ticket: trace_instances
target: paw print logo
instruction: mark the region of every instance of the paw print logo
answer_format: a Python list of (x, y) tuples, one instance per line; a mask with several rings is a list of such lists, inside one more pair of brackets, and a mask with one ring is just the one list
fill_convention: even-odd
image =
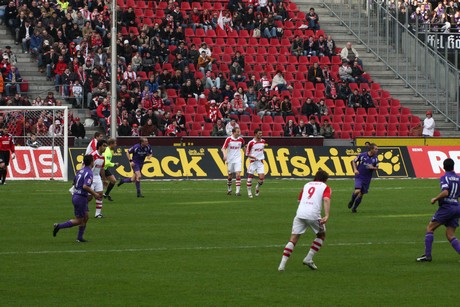
[(76, 158), (76, 162), (77, 162), (75, 166), (75, 170), (76, 172), (80, 170), (82, 168), (82, 164), (84, 156), (85, 155), (78, 155)]
[(380, 148), (378, 157), (379, 163), (379, 169), (377, 172), (377, 177), (408, 177), (407, 171), (405, 165), (403, 157), (399, 148)]

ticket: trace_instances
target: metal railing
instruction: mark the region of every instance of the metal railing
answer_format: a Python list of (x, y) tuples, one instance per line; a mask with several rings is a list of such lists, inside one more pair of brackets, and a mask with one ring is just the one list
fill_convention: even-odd
[[(459, 99), (460, 75), (459, 70), (447, 60), (447, 51), (442, 55), (427, 43), (431, 26), (419, 23), (417, 19), (410, 16), (404, 9), (388, 6), (389, 0), (324, 0), (323, 5), (330, 10), (331, 15), (339, 19), (341, 25), (345, 26), (350, 34), (354, 35), (366, 47), (368, 52), (373, 53), (378, 61), (382, 61), (388, 69), (394, 72), (396, 78), (401, 78), (405, 83), (405, 87), (413, 89), (416, 95), (436, 112), (441, 114), (445, 117), (445, 121), (454, 123), (457, 129), (460, 129)], [(438, 31), (434, 36), (441, 35)]]

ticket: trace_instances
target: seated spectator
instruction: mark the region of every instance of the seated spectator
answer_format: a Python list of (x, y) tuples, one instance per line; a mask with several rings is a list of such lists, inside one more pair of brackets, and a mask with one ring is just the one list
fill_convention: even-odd
[(348, 107), (356, 109), (362, 106), (362, 101), (361, 96), (359, 93), (358, 89), (354, 89), (352, 94), (349, 96), (348, 103)]
[(306, 54), (304, 49), (303, 46), (304, 43), (302, 39), (299, 35), (295, 35), (291, 45), (291, 50), (292, 54), (298, 57), (301, 56), (305, 56)]
[(219, 106), (219, 109), (221, 116), (222, 119), (227, 120), (230, 118), (231, 106), (228, 95), (226, 96)]
[(325, 138), (334, 138), (335, 132), (335, 131), (331, 124), (330, 123), (328, 118), (323, 119), (323, 123), (320, 129), (320, 135), (324, 137)]
[(176, 115), (173, 116), (172, 121), (176, 123), (177, 125), (177, 130), (178, 128), (180, 132), (186, 132), (187, 129), (186, 124), (186, 120), (184, 115), (183, 115), (181, 110), (178, 110), (176, 114)]
[(262, 25), (261, 23), (260, 28), (261, 36), (269, 39), (272, 38), (276, 38), (277, 36), (277, 31), (276, 27), (273, 22), (269, 21), (269, 20), (266, 16), (264, 19), (263, 17)]
[(22, 78), (16, 66), (12, 65), (10, 70), (5, 79), (6, 84), (5, 85), (5, 91), (7, 96), (11, 96), (12, 95), (11, 88), (15, 88), (15, 93), (20, 93), (20, 85), (22, 81)]
[(327, 52), (329, 56), (333, 56), (336, 55), (335, 49), (336, 51), (336, 45), (334, 40), (333, 40), (331, 35), (328, 35), (326, 40)]
[(311, 98), (307, 98), (301, 108), (301, 114), (307, 116), (305, 117), (309, 118), (312, 116), (319, 116), (319, 109), (316, 103), (315, 104)]
[(264, 117), (262, 116), (268, 115), (270, 114), (266, 112), (269, 112), (271, 108), (270, 102), (267, 97), (268, 96), (262, 95), (256, 104), (256, 106), (255, 110), (258, 116), (262, 118)]
[(281, 103), (281, 116), (282, 114), (283, 118), (286, 118), (286, 116), (294, 116), (294, 114), (292, 108), (292, 104), (289, 98), (290, 97), (286, 95)]
[(221, 118), (220, 113), (216, 100), (210, 100), (209, 102), (207, 116), (205, 119), (206, 122), (210, 122), (214, 123), (218, 122), (216, 121)]
[(77, 116), (74, 120), (74, 121), (71, 126), (71, 135), (77, 139), (84, 139), (86, 135), (86, 130), (84, 126), (80, 121), (80, 118), (78, 117)]
[(281, 114), (281, 103), (277, 95), (273, 95), (269, 103), (269, 108), (268, 112), (265, 113), (265, 115), (269, 115), (273, 117), (276, 116), (280, 116)]
[(370, 86), (370, 82), (362, 75), (365, 73), (364, 71), (359, 64), (357, 59), (354, 60), (352, 67), (352, 74), (351, 72), (352, 77), (356, 80), (357, 83), (368, 83)]
[(293, 120), (288, 120), (288, 122), (286, 126), (284, 128), (284, 136), (288, 136), (292, 137), (296, 135), (296, 126)]
[(314, 62), (312, 67), (311, 65), (309, 69), (308, 70), (308, 76), (307, 78), (308, 80), (316, 85), (316, 83), (323, 83), (326, 81), (325, 80), (322, 69), (319, 66), (318, 62)]
[(240, 82), (244, 82), (246, 80), (246, 76), (243, 75), (244, 71), (244, 68), (241, 66), (240, 65), (238, 61), (234, 61), (230, 67), (230, 77), (232, 81), (236, 83)]
[(342, 82), (337, 85), (337, 98), (340, 99), (347, 101), (348, 101), (349, 96), (352, 92), (348, 82)]
[(197, 69), (201, 71), (204, 75), (206, 72), (207, 71), (212, 71), (212, 63), (215, 61), (211, 57), (206, 55), (206, 51), (203, 50), (201, 53), (199, 58), (198, 59)]
[(231, 102), (232, 109), (231, 114), (238, 115), (250, 115), (245, 109), (248, 107), (247, 104), (246, 105), (238, 92), (236, 92), (232, 101)]
[(320, 99), (320, 100), (317, 105), (319, 110), (319, 118), (322, 118), (323, 116), (327, 116), (329, 115), (329, 111), (328, 108), (325, 103), (324, 99)]
[(138, 126), (139, 128), (138, 124), (133, 124), (131, 129), (130, 136), (139, 136), (140, 134), (139, 130)]
[(318, 136), (320, 135), (320, 127), (318, 123), (316, 121), (316, 116), (310, 116), (309, 121), (306, 125), (307, 129), (307, 134), (309, 137)]
[(216, 86), (213, 86), (207, 97), (208, 101), (215, 100), (217, 104), (218, 103), (221, 103), (223, 100), (223, 98), (221, 94)]
[(64, 132), (64, 128), (61, 124), (61, 121), (57, 119), (49, 128), (48, 133), (48, 135), (52, 137), (57, 136), (62, 136)]
[(316, 44), (313, 36), (309, 36), (307, 40), (304, 41), (303, 49), (305, 54), (310, 57), (311, 56), (315, 56), (317, 55), (319, 50), (317, 50), (317, 44)]
[(315, 11), (314, 8), (310, 8), (309, 11), (309, 12), (306, 17), (308, 28), (314, 30), (314, 31), (319, 30), (320, 30), (319, 19), (319, 17)]
[(247, 88), (249, 89), (245, 95), (247, 98), (247, 103), (249, 107), (253, 110), (255, 109), (255, 106), (257, 102), (257, 94), (254, 89), (255, 88), (251, 86)]
[(299, 136), (306, 137), (308, 135), (307, 132), (307, 128), (303, 120), (300, 120), (299, 123), (299, 125), (295, 127), (295, 136)]
[(156, 126), (153, 123), (152, 119), (149, 118), (146, 123), (146, 124), (141, 127), (140, 132), (140, 136), (156, 136), (158, 132), (156, 131), (158, 130)]
[(375, 106), (373, 99), (370, 93), (368, 92), (366, 88), (363, 88), (362, 90), (361, 101), (362, 107), (366, 109), (366, 110), (369, 108), (374, 108)]
[(342, 64), (339, 68), (338, 74), (342, 82), (349, 82), (353, 83), (356, 82), (355, 78), (352, 77), (352, 68), (351, 68), (349, 63), (348, 60), (344, 59), (342, 59)]
[(325, 56), (329, 56), (329, 50), (327, 46), (326, 40), (325, 40), (323, 35), (320, 35), (315, 43), (316, 45), (315, 49), (317, 50), (317, 55), (320, 57)]
[(160, 119), (159, 128), (163, 134), (164, 135), (165, 135), (167, 127), (171, 124), (172, 124), (171, 114), (172, 113), (168, 111), (163, 114), (163, 115)]
[(338, 98), (336, 83), (335, 84), (334, 79), (330, 79), (332, 80), (326, 82), (325, 94), (326, 98), (333, 99), (335, 99), (334, 100)]
[(217, 81), (215, 76), (211, 71), (207, 71), (205, 76), (204, 77), (204, 85), (205, 89), (211, 89), (214, 87), (218, 88), (217, 87)]
[(235, 128), (239, 128), (239, 124), (237, 123), (235, 119), (232, 118), (226, 125), (225, 129), (226, 131), (227, 136), (233, 135), (232, 134), (232, 130)]
[(227, 136), (226, 129), (226, 128), (223, 123), (221, 119), (218, 119), (215, 124), (211, 133), (211, 136)]
[(37, 148), (42, 146), (42, 144), (37, 138), (36, 134), (34, 133), (30, 133), (30, 137), (27, 140), (25, 145), (33, 148)]
[(283, 74), (281, 70), (277, 70), (276, 74), (273, 78), (271, 85), (271, 90), (277, 90), (281, 93), (284, 90), (292, 90), (292, 86), (288, 85), (287, 81), (284, 78)]
[(347, 42), (345, 47), (341, 50), (340, 56), (342, 60), (346, 60), (347, 62), (352, 63), (357, 59), (359, 63), (360, 66), (363, 67), (363, 63), (362, 62), (359, 58), (359, 55), (355, 48), (353, 47), (351, 42)]

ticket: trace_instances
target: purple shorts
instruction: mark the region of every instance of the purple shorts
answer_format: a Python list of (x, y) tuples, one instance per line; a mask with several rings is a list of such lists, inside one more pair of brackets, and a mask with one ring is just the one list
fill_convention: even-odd
[(143, 164), (139, 164), (135, 163), (133, 165), (133, 171), (135, 172), (139, 171), (140, 172), (142, 170)]
[(87, 196), (83, 196), (75, 194), (72, 197), (72, 202), (74, 206), (74, 215), (81, 218), (85, 217), (87, 211), (88, 212), (89, 211), (88, 206), (88, 200)]
[(361, 194), (367, 194), (369, 189), (370, 183), (370, 181), (366, 180), (361, 179), (363, 178), (355, 178), (355, 189), (359, 189), (361, 190)]
[(438, 208), (438, 209), (435, 214), (432, 218), (432, 221), (436, 221), (446, 226), (447, 227), (452, 227), (457, 228), (459, 225), (458, 220), (459, 222), (460, 212), (460, 206), (456, 205), (443, 205)]

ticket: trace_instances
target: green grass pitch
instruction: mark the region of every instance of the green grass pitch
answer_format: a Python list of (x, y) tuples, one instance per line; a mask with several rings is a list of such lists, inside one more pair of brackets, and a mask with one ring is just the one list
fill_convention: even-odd
[(314, 258), (319, 271), (311, 271), (301, 263), (313, 239), (313, 234), (309, 232), (303, 236), (287, 264), (285, 273), (277, 271), (283, 248), (289, 237), (299, 192), (305, 181), (299, 180), (266, 180), (259, 197), (248, 200), (244, 181), (242, 197), (226, 196), (226, 182), (224, 178), (220, 181), (172, 181), (142, 182), (144, 199), (136, 198), (134, 184), (126, 184), (112, 191), (113, 202), (104, 201), (104, 219), (94, 219), (94, 200), (90, 205), (90, 217), (85, 237), (90, 242), (82, 244), (75, 243), (77, 228), (60, 230), (56, 238), (52, 238), (52, 224), (69, 220), (73, 213), (67, 182), (10, 182), (0, 188), (0, 306), (258, 306), (455, 306), (458, 302), (456, 281), (460, 271), (460, 258), (446, 241), (443, 227), (436, 232), (432, 263), (416, 263), (415, 258), (423, 254), (425, 227), (437, 207), (429, 204), (429, 200), (439, 193), (438, 180), (374, 180), (357, 214), (351, 214), (347, 205), (353, 186), (353, 180), (330, 180), (329, 184), (333, 190), (331, 216), (327, 226), (327, 236), (324, 246)]

